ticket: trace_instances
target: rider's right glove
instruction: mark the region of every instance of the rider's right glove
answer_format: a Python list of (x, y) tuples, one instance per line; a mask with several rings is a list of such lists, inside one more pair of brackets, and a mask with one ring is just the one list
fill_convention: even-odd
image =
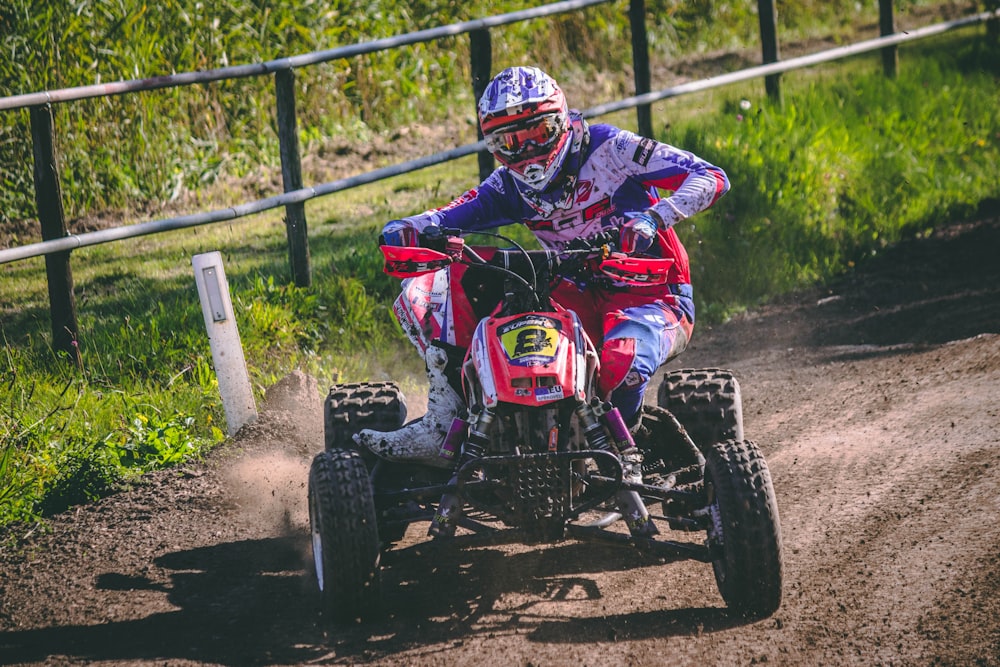
[(641, 213), (631, 214), (625, 214), (632, 217), (620, 228), (620, 248), (625, 254), (644, 253), (649, 249), (657, 235), (657, 231), (660, 226), (659, 222), (649, 210)]
[(379, 245), (400, 246), (419, 246), (419, 235), (417, 230), (410, 222), (402, 220), (391, 220), (384, 226), (379, 238)]

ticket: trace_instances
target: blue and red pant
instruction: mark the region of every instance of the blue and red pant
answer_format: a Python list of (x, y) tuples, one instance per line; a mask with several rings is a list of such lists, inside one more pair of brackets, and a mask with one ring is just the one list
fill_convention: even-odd
[(581, 289), (566, 281), (554, 290), (552, 298), (565, 308), (575, 311), (580, 318), (587, 333), (600, 351), (601, 369), (598, 384), (600, 395), (619, 409), (626, 423), (633, 423), (639, 413), (649, 381), (658, 368), (685, 350), (693, 331), (694, 309), (690, 285), (671, 285), (666, 288), (625, 290)]

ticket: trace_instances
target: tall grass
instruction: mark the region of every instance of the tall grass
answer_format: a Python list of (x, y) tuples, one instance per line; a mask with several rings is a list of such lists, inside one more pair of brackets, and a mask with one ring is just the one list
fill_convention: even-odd
[(1000, 68), (996, 46), (949, 37), (903, 53), (927, 53), (918, 60), (908, 57), (897, 80), (886, 80), (871, 59), (785, 77), (784, 84), (796, 89), (780, 108), (756, 96), (744, 110), (736, 98), (723, 101), (724, 112), (718, 123), (679, 125), (675, 141), (724, 164), (733, 182), (731, 194), (681, 232), (691, 254), (695, 285), (706, 294), (701, 313), (715, 319), (800, 285), (826, 280), (906, 236), (917, 235), (946, 221), (974, 217), (980, 202), (1000, 196), (1000, 89), (997, 85)]
[[(277, 3), (234, 1), (166, 0), (153, 3), (131, 3), (120, 0), (73, 0), (45, 3), (29, 0), (7, 0), (0, 5), (0, 96), (259, 62), (537, 6), (527, 0), (422, 0), (404, 3), (381, 0), (307, 0)], [(62, 186), (68, 218), (82, 218), (111, 209), (149, 211), (197, 192), (223, 178), (250, 178), (260, 166), (278, 164), (273, 80), (268, 76), (56, 105), (55, 111)], [(467, 37), (458, 36), (298, 70), (298, 110), (303, 142), (311, 149), (336, 136), (363, 140), (403, 123), (452, 121), (468, 140), (476, 134), (467, 112), (472, 108)], [(529, 60), (563, 77), (610, 78), (617, 93), (629, 91), (630, 39), (625, 0), (541, 21), (522, 22), (492, 31), (496, 68)], [(757, 43), (755, 0), (649, 0), (647, 10), (652, 53), (661, 61), (716, 49), (749, 47)], [(27, 110), (0, 112), (0, 224), (34, 218), (30, 130)], [(877, 15), (877, 0), (797, 0), (781, 3), (781, 39), (795, 39), (820, 30), (844, 32), (847, 19), (872, 21)], [(896, 0), (901, 13), (916, 5), (947, 4), (955, 0)]]
[[(190, 256), (221, 248), (256, 396), (293, 368), (312, 373), (322, 381), (399, 377), (418, 368), (389, 312), (398, 283), (383, 275), (374, 239), (382, 221), (439, 204), (473, 184), (476, 160), (470, 158), (308, 203), (314, 286), (302, 289), (289, 283), (284, 228), (276, 215), (75, 250), (74, 273), (80, 318), (82, 370), (57, 358), (49, 347), (47, 292), (41, 259), (0, 266), (0, 525), (34, 521), (45, 514), (116, 490), (147, 470), (200, 456), (223, 438), (223, 415), (191, 272)], [(730, 195), (680, 229), (692, 258), (698, 310), (703, 321), (718, 321), (773, 294), (833, 276), (904, 236), (920, 234), (946, 220), (973, 216), (980, 201), (1000, 197), (1000, 53), (977, 34), (963, 33), (902, 49), (901, 75), (893, 82), (882, 77), (872, 57), (784, 76), (785, 104), (777, 107), (761, 96), (759, 83), (674, 100), (658, 106), (655, 114), (676, 119), (661, 138), (704, 155), (726, 169), (734, 185)]]
[(193, 286), (190, 255), (228, 243), (224, 256), (240, 332), (256, 396), (295, 367), (310, 372), (327, 381), (385, 375), (389, 367), (417, 370), (413, 358), (397, 365), (394, 355), (401, 341), (388, 307), (399, 284), (382, 274), (380, 257), (371, 251), (376, 227), (356, 224), (353, 230), (314, 234), (311, 249), (316, 269), (314, 288), (306, 289), (274, 279), (286, 272), (287, 253), (280, 221), (271, 219), (248, 233), (218, 231), (183, 233), (159, 246), (155, 240), (134, 240), (81, 253), (77, 282), (81, 333), (79, 344), (85, 367), (77, 369), (57, 358), (49, 346), (44, 279), (37, 266), (5, 266), (5, 285), (25, 285), (20, 295), (5, 291), (0, 299), (2, 356), (0, 380), (0, 524), (29, 520), (120, 488), (145, 471), (197, 457), (223, 438), (224, 420), (200, 307)]

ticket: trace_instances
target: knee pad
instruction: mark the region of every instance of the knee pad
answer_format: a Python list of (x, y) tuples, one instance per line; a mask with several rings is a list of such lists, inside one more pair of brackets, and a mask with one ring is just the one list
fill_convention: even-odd
[(605, 341), (601, 351), (601, 370), (598, 383), (598, 390), (601, 396), (607, 398), (613, 390), (623, 383), (632, 370), (636, 356), (636, 342), (634, 338), (616, 338)]

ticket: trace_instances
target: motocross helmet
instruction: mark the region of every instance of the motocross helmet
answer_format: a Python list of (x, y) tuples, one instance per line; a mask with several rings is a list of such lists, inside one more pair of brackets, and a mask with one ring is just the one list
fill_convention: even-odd
[(478, 104), (479, 121), (488, 149), (499, 162), (508, 168), (515, 179), (534, 190), (544, 191), (556, 180), (570, 151), (572, 139), (568, 106), (564, 94), (554, 79), (535, 67), (512, 67), (504, 70), (494, 77), (488, 85)]

